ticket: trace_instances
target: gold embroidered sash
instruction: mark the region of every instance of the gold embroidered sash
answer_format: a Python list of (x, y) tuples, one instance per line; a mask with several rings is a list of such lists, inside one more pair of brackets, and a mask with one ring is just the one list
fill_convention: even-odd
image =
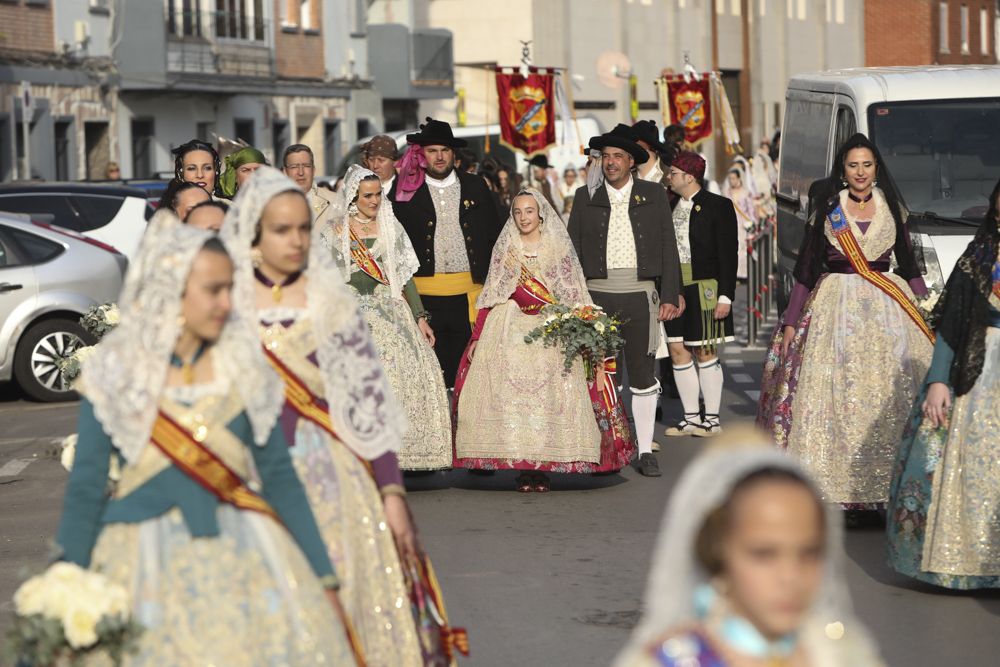
[(233, 505), (238, 508), (262, 513), (281, 523), (276, 513), (263, 498), (246, 486), (244, 480), (213, 452), (199, 441), (199, 434), (193, 434), (168, 416), (161, 410), (154, 425), (151, 440), (154, 445), (180, 469), (222, 501)]
[[(308, 387), (304, 381), (300, 378), (271, 350), (264, 346), (265, 357), (278, 373), (284, 383), (286, 400), (296, 413), (320, 427), (340, 443), (327, 409), (323, 403)], [(371, 462), (358, 457), (371, 475), (372, 471)]]
[(902, 309), (933, 344), (935, 340), (935, 336), (917, 308), (899, 287), (880, 272), (873, 270), (870, 266), (851, 230), (842, 207), (838, 205), (829, 217), (833, 233), (839, 244), (843, 253), (847, 258), (856, 272), (866, 280), (878, 288), (899, 304)]
[(358, 237), (353, 229), (348, 226), (350, 238), (350, 246), (352, 258), (359, 268), (365, 273), (380, 283), (385, 285), (389, 285), (389, 280), (369, 249), (362, 239)]

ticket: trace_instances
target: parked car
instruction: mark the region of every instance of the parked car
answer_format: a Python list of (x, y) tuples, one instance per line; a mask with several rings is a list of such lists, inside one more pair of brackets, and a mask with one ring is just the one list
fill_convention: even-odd
[(42, 183), (27, 182), (0, 185), (0, 211), (29, 214), (33, 219), (46, 221), (60, 227), (78, 232), (112, 247), (132, 259), (145, 230), (146, 224), (154, 211), (147, 201), (146, 191), (137, 188), (87, 183)]
[(0, 381), (15, 380), (29, 397), (42, 401), (63, 401), (77, 398), (62, 377), (58, 362), (81, 346), (94, 342), (78, 321), (93, 306), (116, 300), (119, 296), (128, 262), (125, 256), (110, 246), (87, 236), (21, 215), (0, 214)]
[(865, 133), (878, 147), (897, 186), (926, 266), (924, 276), (930, 290), (940, 290), (985, 214), (989, 195), (1000, 176), (1000, 66), (920, 67), (861, 68), (805, 74), (792, 78), (787, 88), (785, 120), (782, 131), (778, 193), (779, 307), (784, 309), (793, 284), (792, 272), (804, 232), (810, 183), (829, 174), (838, 147), (855, 132)]

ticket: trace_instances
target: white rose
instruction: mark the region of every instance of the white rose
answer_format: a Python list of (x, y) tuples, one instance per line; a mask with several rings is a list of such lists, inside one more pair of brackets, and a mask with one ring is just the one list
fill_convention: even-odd
[(561, 319), (568, 319), (572, 317), (572, 313), (564, 313), (561, 315)]
[(120, 323), (120, 312), (116, 304), (111, 304), (105, 311), (105, 320), (108, 324), (116, 326)]
[(73, 563), (62, 561), (53, 564), (47, 569), (43, 576), (47, 583), (61, 583), (71, 585), (76, 585), (83, 580), (86, 570)]
[(19, 587), (14, 596), (14, 600), (16, 613), (20, 616), (28, 616), (36, 614), (42, 614), (44, 610), (45, 595), (43, 577), (32, 577), (25, 582)]
[(96, 350), (96, 346), (84, 346), (79, 348), (74, 352), (73, 357), (82, 365)]
[(550, 315), (544, 320), (544, 324), (550, 324), (558, 319), (556, 315)]
[(74, 433), (64, 438), (62, 442), (61, 463), (67, 471), (71, 471), (75, 458), (75, 451), (78, 439), (78, 434)]
[(96, 628), (101, 616), (88, 605), (78, 604), (69, 609), (62, 619), (63, 628), (66, 639), (70, 646), (75, 649), (82, 649), (94, 645), (98, 639)]
[(605, 330), (605, 325), (601, 322), (597, 321), (594, 325), (595, 330), (600, 334), (603, 334)]

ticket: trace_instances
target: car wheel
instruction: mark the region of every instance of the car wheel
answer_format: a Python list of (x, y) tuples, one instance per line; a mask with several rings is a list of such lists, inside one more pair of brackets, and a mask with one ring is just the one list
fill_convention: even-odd
[(58, 365), (60, 360), (69, 356), (78, 348), (90, 343), (90, 336), (78, 322), (64, 319), (52, 319), (40, 323), (30, 328), (22, 337), (18, 344), (14, 362), (14, 376), (22, 390), (30, 397), (38, 401), (51, 402), (77, 400), (78, 394), (70, 389)]

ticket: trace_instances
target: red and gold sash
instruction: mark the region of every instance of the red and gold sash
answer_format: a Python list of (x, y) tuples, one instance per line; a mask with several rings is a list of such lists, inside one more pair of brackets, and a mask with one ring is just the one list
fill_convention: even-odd
[[(310, 421), (319, 426), (331, 436), (339, 441), (327, 408), (324, 404), (308, 387), (304, 381), (300, 378), (271, 350), (263, 346), (265, 356), (272, 366), (278, 373), (284, 383), (286, 401), (301, 417)], [(363, 458), (358, 458), (372, 474), (371, 463)]]
[(847, 218), (839, 204), (829, 217), (833, 233), (840, 245), (843, 253), (847, 258), (856, 272), (866, 280), (878, 288), (899, 304), (909, 317), (933, 344), (935, 340), (935, 336), (915, 305), (897, 285), (880, 272), (873, 270), (870, 266), (848, 224)]
[(241, 509), (262, 513), (281, 523), (276, 513), (263, 498), (246, 486), (243, 479), (213, 452), (198, 441), (193, 434), (160, 410), (152, 431), (151, 440), (158, 449), (179, 468), (220, 500)]
[(521, 264), (520, 270), (519, 285), (525, 289), (530, 296), (537, 300), (537, 303), (533, 303), (522, 307), (522, 311), (528, 313), (535, 313), (539, 311), (546, 305), (556, 304), (556, 298), (544, 283), (534, 276), (528, 268)]
[(363, 240), (358, 237), (353, 229), (348, 226), (350, 238), (350, 244), (352, 258), (359, 268), (365, 273), (377, 281), (385, 285), (389, 285), (389, 279), (380, 266)]
[(619, 399), (617, 391), (616, 377), (617, 373), (617, 357), (609, 357), (604, 360), (604, 386), (598, 388), (604, 400), (606, 407), (609, 411), (617, 404)]

